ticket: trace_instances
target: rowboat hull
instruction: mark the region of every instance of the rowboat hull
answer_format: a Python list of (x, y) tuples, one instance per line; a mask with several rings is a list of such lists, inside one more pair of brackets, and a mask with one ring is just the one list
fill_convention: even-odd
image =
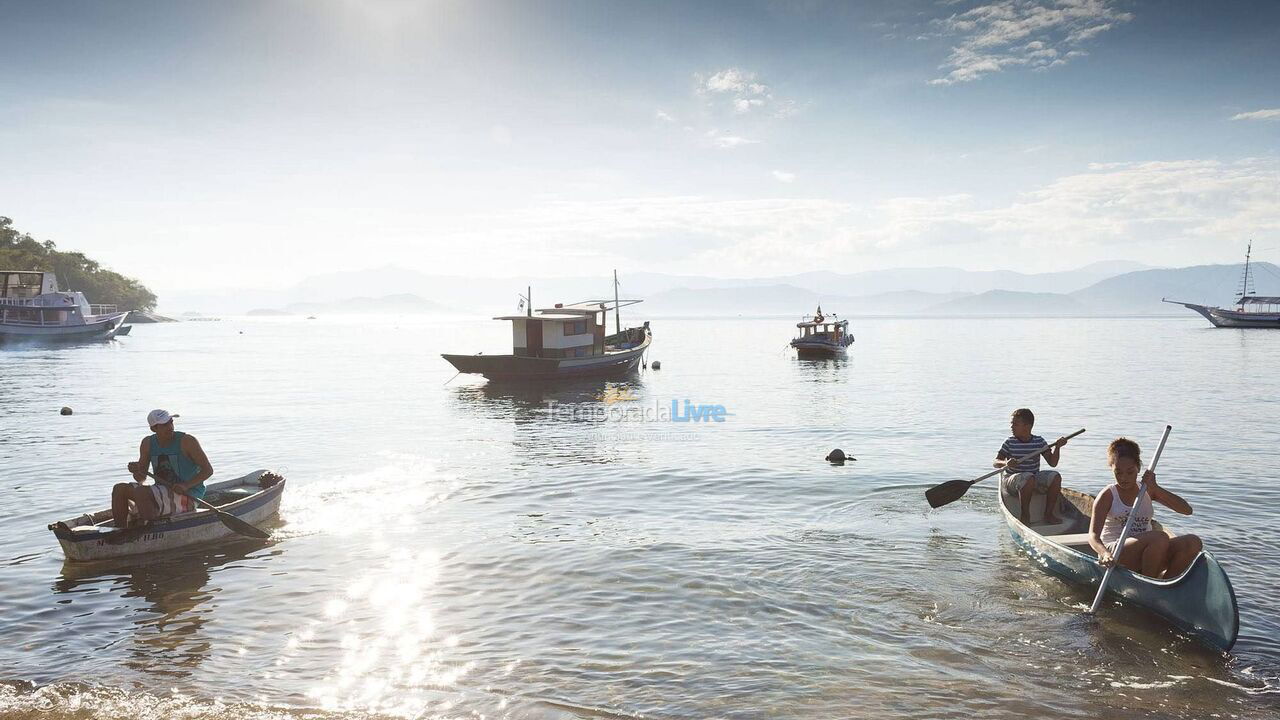
[(590, 378), (621, 377), (634, 371), (639, 365), (651, 342), (651, 336), (647, 331), (643, 340), (634, 347), (590, 357), (570, 358), (546, 358), (509, 355), (466, 355), (442, 354), (442, 357), (462, 373), (480, 374), (491, 381), (500, 382), (541, 382)]
[[(1108, 583), (1108, 594), (1124, 601), (1150, 610), (1209, 647), (1227, 652), (1234, 645), (1240, 629), (1236, 599), (1228, 576), (1211, 554), (1202, 551), (1185, 572), (1177, 578), (1163, 579), (1150, 578), (1121, 567), (1116, 567)], [(1065, 522), (1053, 527), (1053, 534), (1043, 534), (1019, 521), (1017, 514), (1018, 499), (997, 489), (999, 504), (1012, 537), (1016, 544), (1040, 566), (1057, 575), (1075, 583), (1096, 588), (1105, 573), (1092, 549), (1082, 539), (1082, 534), (1087, 532), (1093, 497), (1063, 487), (1064, 505), (1060, 510)]]
[[(155, 520), (140, 531), (123, 531), (110, 526), (110, 508), (89, 515), (49, 525), (69, 562), (85, 562), (143, 555), (214, 543), (239, 536), (225, 526), (211, 510), (202, 509)], [(276, 514), (287, 481), (282, 478), (266, 487), (261, 487), (259, 481), (266, 472), (260, 470), (236, 479), (208, 485), (206, 497), (241, 498), (225, 503), (215, 502), (221, 510), (258, 527)]]

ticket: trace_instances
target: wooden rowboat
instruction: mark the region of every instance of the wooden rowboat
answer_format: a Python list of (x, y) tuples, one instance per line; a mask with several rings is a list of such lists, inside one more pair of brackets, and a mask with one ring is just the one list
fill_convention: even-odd
[[(160, 552), (196, 545), (205, 545), (238, 536), (225, 526), (212, 511), (205, 509), (159, 518), (140, 528), (122, 530), (113, 526), (111, 508), (53, 523), (48, 526), (58, 540), (68, 561), (78, 562), (102, 560)], [(262, 469), (236, 479), (207, 485), (205, 500), (221, 510), (253, 525), (260, 525), (277, 513), (286, 482), (284, 478)]]
[[(1211, 554), (1202, 551), (1179, 577), (1167, 579), (1154, 579), (1118, 566), (1112, 574), (1107, 590), (1124, 601), (1148, 609), (1208, 646), (1225, 652), (1235, 644), (1239, 629), (1237, 602), (1228, 576)], [(1044, 496), (1033, 496), (1030, 526), (1019, 522), (1020, 500), (998, 488), (999, 504), (1014, 541), (1042, 567), (1070, 581), (1096, 588), (1105, 571), (1088, 542), (1088, 533), (1093, 497), (1067, 488), (1062, 488), (1063, 502), (1057, 512), (1063, 522), (1051, 526), (1035, 520), (1043, 517)], [(1153, 528), (1176, 536), (1153, 519)]]

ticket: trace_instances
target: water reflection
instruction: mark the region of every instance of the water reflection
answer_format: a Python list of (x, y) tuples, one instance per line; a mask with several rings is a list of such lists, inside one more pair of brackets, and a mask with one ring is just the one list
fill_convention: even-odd
[(820, 383), (847, 383), (849, 379), (849, 374), (852, 370), (852, 364), (846, 356), (836, 356), (828, 358), (793, 358), (793, 363), (802, 381)]
[(642, 377), (638, 376), (623, 380), (588, 379), (550, 384), (506, 384), (488, 383), (464, 385), (453, 388), (451, 394), (452, 405), (460, 410), (472, 413), (478, 410), (492, 417), (507, 417), (519, 420), (542, 417), (549, 404), (596, 403), (635, 399), (642, 395), (645, 385)]
[(247, 540), (219, 545), (216, 549), (190, 554), (170, 555), (140, 564), (125, 565), (123, 561), (103, 563), (64, 563), (61, 576), (53, 583), (54, 594), (70, 596), (67, 602), (74, 603), (77, 595), (95, 590), (104, 590), (128, 599), (140, 600), (141, 604), (129, 603), (136, 616), (131, 620), (133, 644), (122, 663), (131, 669), (177, 679), (191, 677), (210, 656), (216, 639), (205, 627), (214, 616), (214, 607), (208, 603), (221, 589), (210, 585), (211, 573), (228, 564), (248, 559), (269, 560), (283, 551), (266, 549), (260, 541)]

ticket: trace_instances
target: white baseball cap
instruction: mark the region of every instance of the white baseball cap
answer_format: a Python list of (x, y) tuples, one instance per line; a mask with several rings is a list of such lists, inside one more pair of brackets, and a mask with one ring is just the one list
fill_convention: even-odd
[(176, 414), (170, 414), (167, 410), (157, 409), (148, 413), (147, 418), (148, 427), (165, 424), (169, 422), (174, 418), (180, 417)]

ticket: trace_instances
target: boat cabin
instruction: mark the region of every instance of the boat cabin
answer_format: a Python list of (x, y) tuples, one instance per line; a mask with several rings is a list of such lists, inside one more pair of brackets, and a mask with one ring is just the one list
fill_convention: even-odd
[(512, 321), (513, 355), (520, 357), (551, 358), (577, 358), (603, 355), (606, 351), (606, 303), (557, 304), (552, 308), (540, 309), (524, 315), (499, 316), (493, 319)]
[(31, 299), (43, 294), (59, 292), (55, 273), (51, 272), (29, 271), (0, 271), (0, 299)]
[(1269, 314), (1280, 313), (1280, 297), (1247, 295), (1239, 299), (1238, 303), (1238, 309), (1241, 312), (1252, 313), (1264, 313)]
[(828, 319), (809, 320), (801, 322), (796, 325), (800, 332), (797, 339), (801, 340), (808, 339), (837, 341), (847, 333), (848, 320)]
[(83, 293), (75, 291), (61, 291), (58, 286), (55, 273), (40, 271), (22, 271), (0, 270), (0, 324), (23, 325), (62, 325), (83, 323), (85, 319), (97, 315), (117, 312), (114, 305), (90, 305)]

